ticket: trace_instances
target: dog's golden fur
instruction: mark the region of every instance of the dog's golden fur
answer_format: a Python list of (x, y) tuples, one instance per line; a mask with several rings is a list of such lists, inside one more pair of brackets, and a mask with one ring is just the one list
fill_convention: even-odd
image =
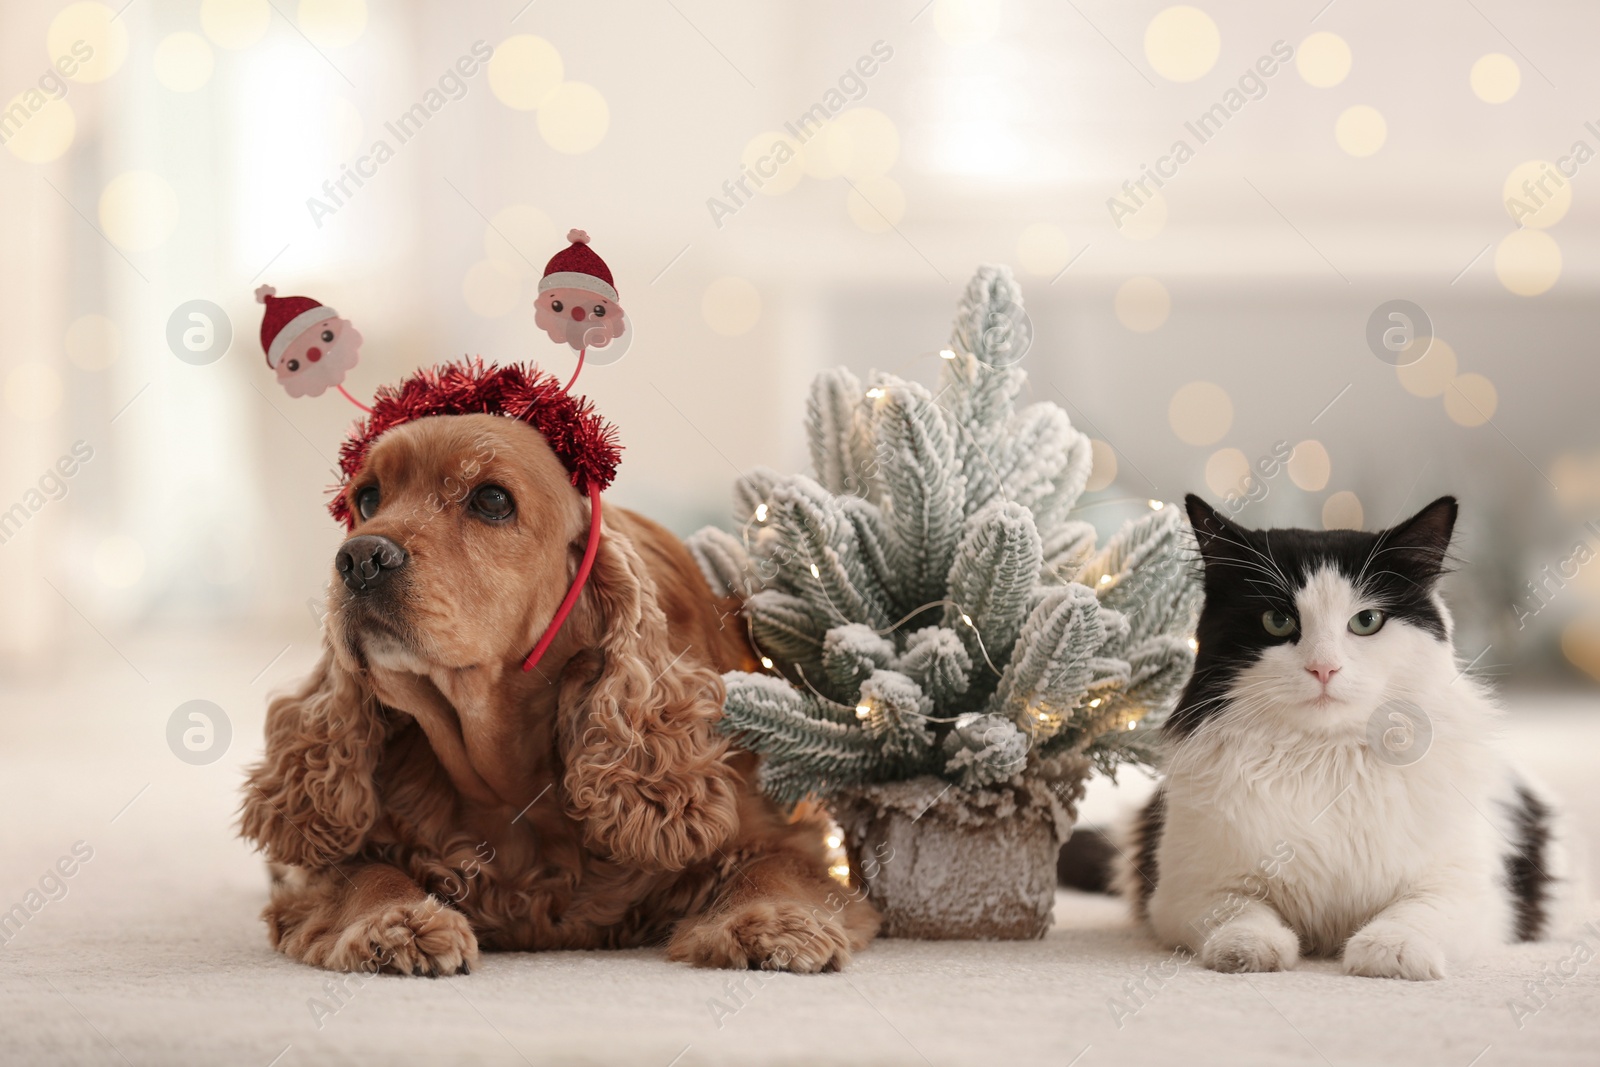
[[(352, 534), (384, 536), (405, 547), (408, 561), (376, 590), (355, 594), (334, 581), (322, 660), (300, 687), (269, 706), (265, 758), (248, 772), (240, 828), (274, 864), (273, 896), (264, 914), (274, 946), (293, 958), (328, 968), (446, 974), (470, 970), (480, 951), (665, 945), (671, 958), (701, 965), (818, 971), (841, 966), (876, 933), (877, 915), (828, 877), (818, 822), (786, 819), (755, 787), (755, 757), (730, 746), (716, 729), (723, 692), (718, 672), (754, 666), (732, 601), (717, 601), (682, 544), (650, 520), (608, 505), (593, 574), (571, 617), (534, 672), (519, 668), (569, 586), (585, 542), (590, 510), (541, 436), (523, 423), (491, 415), (421, 419), (386, 432), (346, 492), (378, 485), (382, 503)], [(467, 506), (475, 487), (492, 483), (509, 491), (517, 507), (510, 521), (488, 523)]]

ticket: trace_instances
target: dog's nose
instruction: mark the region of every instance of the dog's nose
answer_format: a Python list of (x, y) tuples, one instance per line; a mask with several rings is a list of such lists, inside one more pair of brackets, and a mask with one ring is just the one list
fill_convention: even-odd
[(348, 539), (336, 553), (335, 566), (347, 588), (353, 592), (360, 593), (371, 591), (381, 585), (388, 574), (402, 567), (407, 561), (407, 553), (399, 544), (386, 537), (375, 535), (360, 535)]

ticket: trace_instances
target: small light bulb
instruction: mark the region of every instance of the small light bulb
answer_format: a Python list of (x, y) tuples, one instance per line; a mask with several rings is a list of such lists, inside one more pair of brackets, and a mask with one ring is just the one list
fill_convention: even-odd
[(1193, 651), (1198, 651), (1198, 642), (1196, 638), (1190, 637), (1187, 642), (1189, 648)]
[(866, 704), (858, 704), (855, 709), (858, 719), (864, 719), (868, 718), (871, 712), (870, 706)]
[(963, 613), (961, 616), (961, 621), (970, 627), (973, 627), (973, 622), (969, 615)]
[(840, 863), (829, 868), (829, 874), (837, 881), (848, 883), (850, 871), (848, 864), (844, 863)]
[(1103, 585), (1109, 584), (1112, 580), (1112, 576), (1109, 574), (1105, 574), (1100, 577), (1098, 584)]
[(866, 394), (869, 399), (877, 399), (883, 397), (885, 394), (883, 388), (873, 387), (868, 390)]
[(1127, 724), (1126, 729), (1130, 731), (1134, 730), (1137, 725), (1137, 720), (1130, 720)]
[(952, 360), (956, 358), (956, 354), (951, 348), (944, 348), (939, 353), (940, 357), (947, 360)]
[(1165, 502), (1155, 499), (1151, 499), (1147, 501), (1149, 508), (1155, 511), (1159, 511), (1163, 509), (1165, 505)]
[(814, 563), (810, 565), (810, 572), (814, 578), (820, 578), (820, 572), (818, 566)]
[(765, 503), (760, 503), (755, 510), (755, 517), (758, 522), (765, 522), (768, 515), (768, 505)]
[(1088, 706), (1091, 708), (1099, 708), (1103, 702), (1102, 698), (1095, 698), (1090, 701)]
[(774, 661), (770, 657), (762, 656), (760, 660), (763, 667), (767, 669), (772, 669), (774, 665)]
[(842, 837), (836, 833), (830, 833), (825, 840), (827, 847), (831, 849), (838, 849), (842, 844)]

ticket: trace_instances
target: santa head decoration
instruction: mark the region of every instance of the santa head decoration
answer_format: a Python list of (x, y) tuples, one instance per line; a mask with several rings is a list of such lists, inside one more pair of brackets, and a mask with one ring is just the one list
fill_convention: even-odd
[(628, 325), (611, 272), (604, 261), (590, 247), (588, 233), (574, 228), (568, 233), (569, 246), (552, 257), (538, 286), (535, 322), (553, 341), (570, 345), (575, 350), (613, 346), (628, 334)]
[(263, 285), (255, 291), (256, 299), (266, 307), (259, 337), (269, 366), (275, 372), (279, 382), (292, 397), (319, 396), (328, 389), (341, 386), (346, 374), (357, 365), (362, 337), (349, 320), (341, 318), (334, 309), (305, 296), (278, 297), (273, 286)]

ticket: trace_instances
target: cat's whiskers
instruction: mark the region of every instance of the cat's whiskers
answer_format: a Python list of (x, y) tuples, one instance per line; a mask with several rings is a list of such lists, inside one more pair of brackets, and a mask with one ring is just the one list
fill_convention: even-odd
[(1284, 590), (1291, 588), (1291, 584), (1284, 573), (1270, 553), (1270, 537), (1268, 541), (1269, 554), (1264, 554), (1252, 544), (1241, 538), (1234, 538), (1219, 534), (1214, 539), (1245, 550), (1255, 557), (1260, 562), (1252, 564), (1249, 560), (1231, 559), (1226, 561), (1232, 565), (1251, 564), (1274, 581), (1278, 587)]
[[(1272, 553), (1272, 540), (1271, 535), (1272, 531), (1268, 530), (1263, 534), (1267, 549), (1265, 557), (1282, 586), (1286, 590), (1292, 588), (1292, 584), (1282, 570)], [(1258, 557), (1262, 555), (1259, 550), (1255, 550)]]

